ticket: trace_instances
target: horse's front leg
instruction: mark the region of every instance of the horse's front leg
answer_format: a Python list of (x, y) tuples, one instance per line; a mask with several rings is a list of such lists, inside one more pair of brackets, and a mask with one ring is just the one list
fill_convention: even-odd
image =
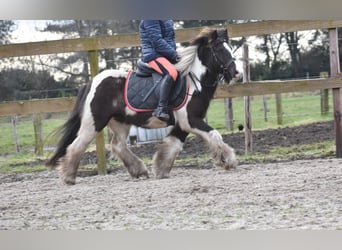
[(236, 167), (238, 163), (237, 158), (236, 160), (235, 150), (223, 141), (221, 134), (216, 130), (211, 127), (207, 124), (200, 118), (192, 118), (194, 119), (189, 119), (189, 123), (192, 128), (191, 132), (199, 136), (206, 142), (208, 146), (210, 151), (210, 155), (214, 162), (215, 166), (222, 167), (227, 170)]
[(184, 141), (189, 133), (182, 131), (177, 124), (171, 131), (164, 139), (162, 144), (158, 148), (157, 152), (155, 153), (153, 157), (152, 170), (154, 174), (156, 179), (168, 178), (176, 158), (183, 148)]

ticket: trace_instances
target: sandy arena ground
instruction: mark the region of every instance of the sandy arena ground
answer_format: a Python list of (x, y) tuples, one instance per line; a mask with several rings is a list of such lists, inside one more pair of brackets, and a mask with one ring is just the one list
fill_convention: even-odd
[(342, 229), (342, 159), (319, 159), (317, 160), (302, 160), (278, 163), (240, 165), (237, 169), (228, 171), (209, 166), (203, 167), (176, 167), (172, 170), (170, 179), (156, 180), (152, 178), (143, 180), (132, 180), (125, 169), (121, 169), (111, 174), (103, 176), (78, 177), (76, 186), (65, 186), (59, 180), (56, 171), (46, 171), (13, 175), (0, 174), (0, 229), (117, 229), (154, 230), (161, 229), (174, 230), (197, 229)]

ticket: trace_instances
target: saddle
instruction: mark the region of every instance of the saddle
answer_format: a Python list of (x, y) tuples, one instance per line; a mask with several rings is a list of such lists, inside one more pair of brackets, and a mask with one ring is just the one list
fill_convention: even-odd
[[(159, 100), (160, 86), (160, 82), (163, 76), (158, 73), (151, 68), (148, 64), (138, 59), (137, 67), (136, 71), (132, 70), (128, 73), (126, 79), (124, 95), (125, 101), (128, 108), (136, 112), (150, 112), (157, 108)], [(169, 110), (177, 110), (184, 106), (186, 102), (188, 95), (187, 96), (188, 89), (186, 86), (185, 78), (178, 76), (178, 77), (171, 91), (171, 95), (169, 99), (168, 106)]]

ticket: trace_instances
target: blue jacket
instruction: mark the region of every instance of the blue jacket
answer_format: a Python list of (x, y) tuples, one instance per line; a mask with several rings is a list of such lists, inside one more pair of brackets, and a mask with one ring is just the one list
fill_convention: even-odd
[(175, 63), (177, 56), (175, 38), (175, 34), (172, 20), (141, 20), (139, 28), (141, 42), (143, 61), (148, 62), (153, 60), (159, 57), (164, 57), (170, 61), (171, 63)]

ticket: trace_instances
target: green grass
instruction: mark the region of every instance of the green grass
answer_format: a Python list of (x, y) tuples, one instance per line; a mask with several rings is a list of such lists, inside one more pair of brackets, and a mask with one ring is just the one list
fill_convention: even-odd
[(291, 160), (308, 158), (335, 157), (335, 141), (323, 141), (323, 142), (307, 145), (296, 145), (289, 147), (276, 147), (271, 150), (268, 154), (256, 153), (246, 155), (242, 155), (238, 156), (238, 159), (243, 162), (267, 162), (274, 161)]
[[(262, 106), (262, 100), (261, 96), (252, 97), (251, 105), (252, 109), (252, 130), (260, 130), (269, 128), (288, 127), (323, 121), (333, 120), (331, 94), (329, 105), (330, 112), (326, 115), (322, 116), (320, 112), (320, 100), (319, 91), (306, 93), (296, 94), (282, 94), (283, 120), (283, 125), (277, 124), (277, 120), (276, 107), (274, 95), (267, 96), (267, 103), (268, 111), (267, 113), (268, 121), (265, 121)], [(34, 155), (34, 139), (33, 116), (19, 117), (17, 127), (18, 136), (21, 152), (16, 156), (13, 135), (13, 128), (9, 118), (0, 118), (0, 171), (11, 169), (15, 166), (25, 165), (28, 162), (34, 162), (39, 158)], [(282, 156), (292, 156), (295, 158), (297, 154), (318, 154), (322, 152), (322, 148), (318, 148), (325, 146), (323, 151), (327, 154), (334, 151), (334, 142), (322, 142), (324, 146), (320, 145), (295, 146), (292, 148), (277, 148), (268, 155), (262, 155), (254, 154), (247, 156), (241, 156), (242, 160), (264, 159), (267, 160), (271, 158), (282, 158)], [(215, 98), (212, 102), (208, 111), (207, 118), (209, 125), (217, 129), (222, 133), (231, 133), (225, 129), (225, 117), (224, 100)], [(68, 116), (65, 112), (64, 114), (54, 114), (48, 119), (44, 119), (42, 128), (43, 135), (46, 145), (56, 145), (56, 138), (47, 136), (64, 123)], [(244, 102), (243, 98), (233, 98), (234, 120), (234, 130), (237, 131), (237, 126), (244, 123)], [(46, 159), (52, 152), (45, 152), (39, 159)], [(144, 159), (148, 164), (151, 159)], [(43, 168), (37, 164), (38, 169)], [(191, 164), (191, 159), (188, 164)]]
[[(24, 117), (23, 119), (19, 118), (17, 124), (17, 129), (18, 139), (20, 147), (24, 152), (29, 151), (28, 147), (33, 147), (35, 139), (34, 132), (33, 122), (32, 118)], [(0, 152), (3, 156), (3, 154), (10, 154), (15, 152), (14, 135), (14, 130), (11, 122), (0, 122)], [(44, 119), (42, 126), (42, 132), (45, 140), (48, 136), (48, 135), (57, 128), (63, 124), (64, 119), (58, 119)], [(52, 137), (46, 142), (50, 143), (55, 144), (56, 140)]]
[(11, 172), (34, 171), (38, 171), (46, 169), (46, 166), (42, 164), (43, 158), (44, 157), (38, 157), (32, 152), (28, 152), (21, 154), (17, 155), (5, 156), (0, 156), (0, 173), (3, 172)]
[(4, 172), (5, 173), (11, 172), (12, 173), (27, 172), (31, 172), (42, 171), (47, 169), (45, 165), (39, 164), (31, 166), (28, 166), (23, 164), (18, 166), (6, 165), (0, 166), (0, 173)]
[[(328, 114), (322, 116), (320, 110), (320, 97), (316, 92), (311, 92), (299, 95), (289, 94), (283, 94), (282, 100), (283, 118), (283, 124), (279, 125), (277, 121), (276, 105), (274, 95), (267, 96), (267, 120), (265, 122), (261, 96), (252, 97), (251, 103), (252, 115), (252, 130), (258, 130), (270, 128), (287, 127), (296, 126), (321, 121), (328, 121), (333, 119), (332, 110), (332, 105), (330, 99), (329, 107), (330, 109)], [(223, 100), (216, 99), (211, 103), (207, 117), (210, 125), (215, 128), (220, 129), (220, 132), (227, 132), (225, 129), (225, 113)], [(233, 98), (234, 122), (234, 129), (236, 130), (238, 125), (240, 124), (244, 125), (244, 98)]]

